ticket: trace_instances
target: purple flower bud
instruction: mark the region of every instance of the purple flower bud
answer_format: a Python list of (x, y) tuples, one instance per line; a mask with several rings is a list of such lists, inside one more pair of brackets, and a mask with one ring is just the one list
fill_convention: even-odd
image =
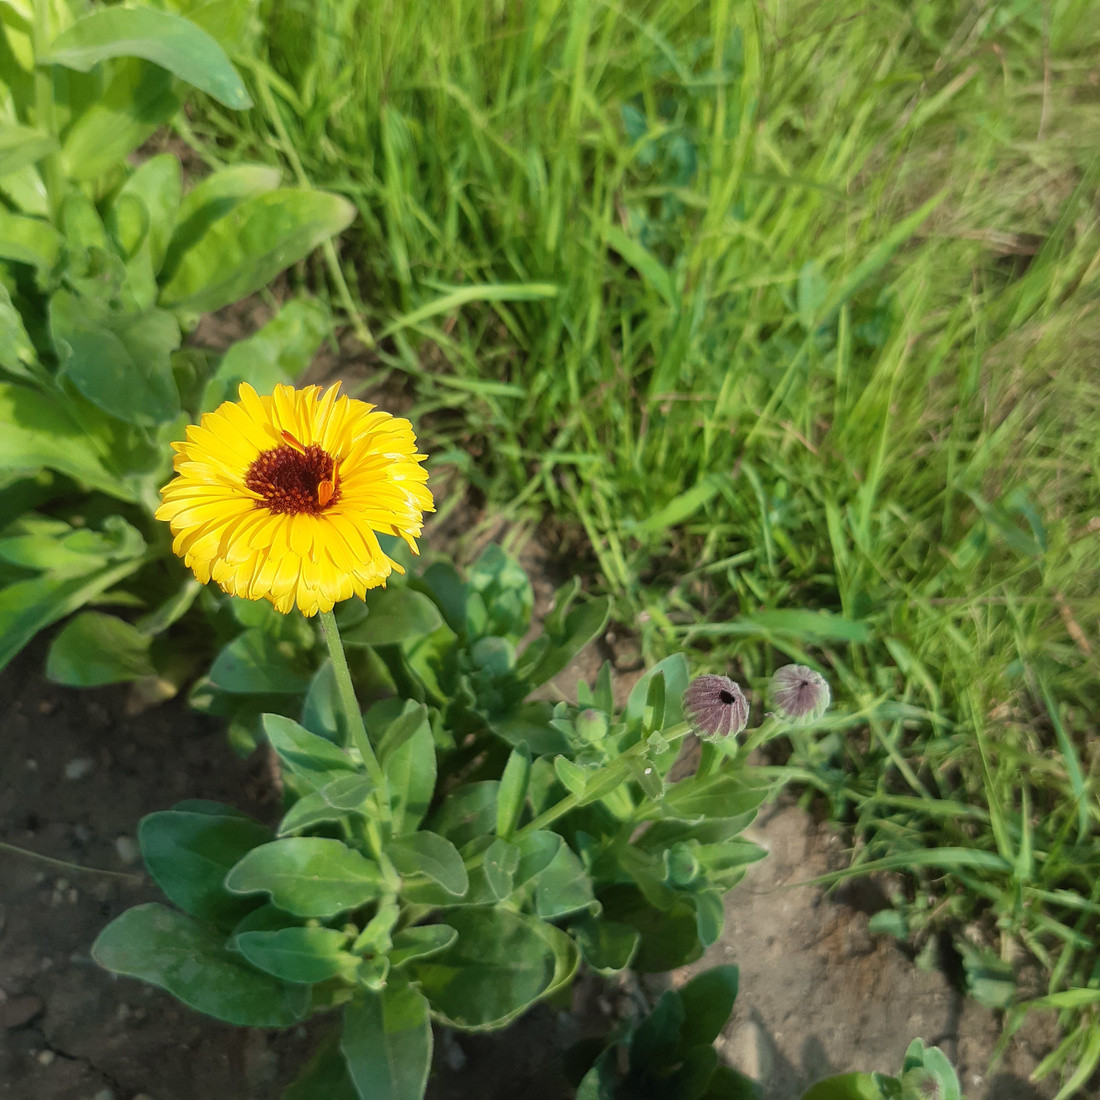
[(749, 705), (740, 687), (730, 678), (718, 675), (702, 675), (694, 679), (684, 693), (682, 703), (686, 718), (691, 724), (697, 736), (706, 741), (718, 741), (738, 734), (746, 727), (749, 714)]
[(770, 681), (769, 694), (772, 705), (781, 717), (798, 722), (812, 722), (822, 717), (830, 703), (831, 696), (829, 685), (819, 673), (805, 666), (792, 664), (781, 667), (775, 672)]

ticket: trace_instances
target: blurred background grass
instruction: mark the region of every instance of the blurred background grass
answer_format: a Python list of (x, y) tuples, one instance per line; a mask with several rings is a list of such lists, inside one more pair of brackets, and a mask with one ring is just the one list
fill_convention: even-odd
[(242, 57), (259, 109), (232, 118), (210, 101), (180, 131), (208, 162), (265, 161), (354, 200), (362, 216), (342, 241), (341, 272), (373, 337), (378, 364), (407, 379), (419, 428), (453, 505), (472, 487), (494, 517), (530, 524), (549, 516), (591, 548), (591, 582), (615, 594), (619, 616), (651, 659), (687, 645), (698, 668), (731, 672), (758, 688), (775, 665), (795, 658), (827, 673), (839, 703), (830, 727), (791, 746), (785, 774), (822, 793), (827, 812), (856, 831), (855, 865), (911, 868), (910, 888), (880, 924), (919, 943), (937, 929), (953, 930), (972, 992), (995, 1005), (1013, 997), (1012, 967), (1026, 950), (1043, 962), (1068, 1038), (1051, 1059), (1071, 1096), (1100, 1060), (1100, 814), (1096, 717), (1098, 705), (1100, 352), (1100, 7), (1091, 0), (787, 2), (408, 0), (265, 0), (258, 60)]

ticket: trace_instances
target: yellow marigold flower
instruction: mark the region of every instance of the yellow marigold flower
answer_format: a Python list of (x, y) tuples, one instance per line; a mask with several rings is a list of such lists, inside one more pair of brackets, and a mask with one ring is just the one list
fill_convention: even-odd
[(392, 570), (404, 571), (382, 551), (375, 532), (398, 535), (418, 554), (415, 538), (421, 534), (423, 513), (435, 509), (410, 422), (338, 393), (339, 382), (322, 394), (318, 385), (300, 389), (280, 384), (271, 396), (260, 397), (250, 385), (241, 383), (238, 402), (227, 401), (187, 429), (187, 441), (174, 443), (176, 476), (161, 491), (163, 501), (155, 517), (168, 521), (175, 536), (173, 550), (204, 584), (213, 578), (225, 592), (253, 600), (266, 598), (285, 614), (296, 604), (307, 616), (331, 609), (335, 603), (384, 584)]

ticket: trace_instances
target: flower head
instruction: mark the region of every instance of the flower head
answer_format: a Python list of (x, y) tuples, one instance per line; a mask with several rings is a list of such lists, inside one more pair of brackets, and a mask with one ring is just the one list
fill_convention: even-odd
[(781, 717), (796, 721), (815, 721), (821, 717), (829, 706), (831, 697), (828, 683), (819, 673), (805, 666), (792, 664), (781, 667), (775, 672), (769, 684), (769, 696), (772, 704)]
[(697, 736), (704, 740), (715, 741), (735, 736), (745, 728), (749, 714), (749, 705), (740, 687), (728, 677), (707, 674), (697, 677), (690, 683), (683, 696), (682, 707)]
[(317, 385), (300, 389), (280, 384), (271, 396), (261, 397), (245, 382), (239, 387), (239, 402), (226, 402), (188, 428), (185, 442), (174, 443), (176, 476), (161, 491), (163, 501), (155, 517), (168, 521), (175, 538), (172, 547), (203, 584), (213, 578), (225, 592), (253, 600), (268, 598), (280, 612), (288, 613), (295, 604), (307, 615), (330, 610), (335, 603), (384, 584), (392, 570), (402, 568), (384, 553), (374, 532), (400, 536), (418, 554), (415, 538), (421, 534), (423, 513), (435, 509), (410, 423), (338, 393), (339, 382), (323, 393)]

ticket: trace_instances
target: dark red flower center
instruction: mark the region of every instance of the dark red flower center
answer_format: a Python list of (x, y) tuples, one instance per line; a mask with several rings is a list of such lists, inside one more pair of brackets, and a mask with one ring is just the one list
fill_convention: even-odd
[(257, 504), (279, 514), (319, 514), (339, 500), (340, 490), (334, 458), (318, 445), (303, 446), (284, 432), (289, 442), (261, 453), (250, 466), (245, 476), (245, 485), (263, 498)]

